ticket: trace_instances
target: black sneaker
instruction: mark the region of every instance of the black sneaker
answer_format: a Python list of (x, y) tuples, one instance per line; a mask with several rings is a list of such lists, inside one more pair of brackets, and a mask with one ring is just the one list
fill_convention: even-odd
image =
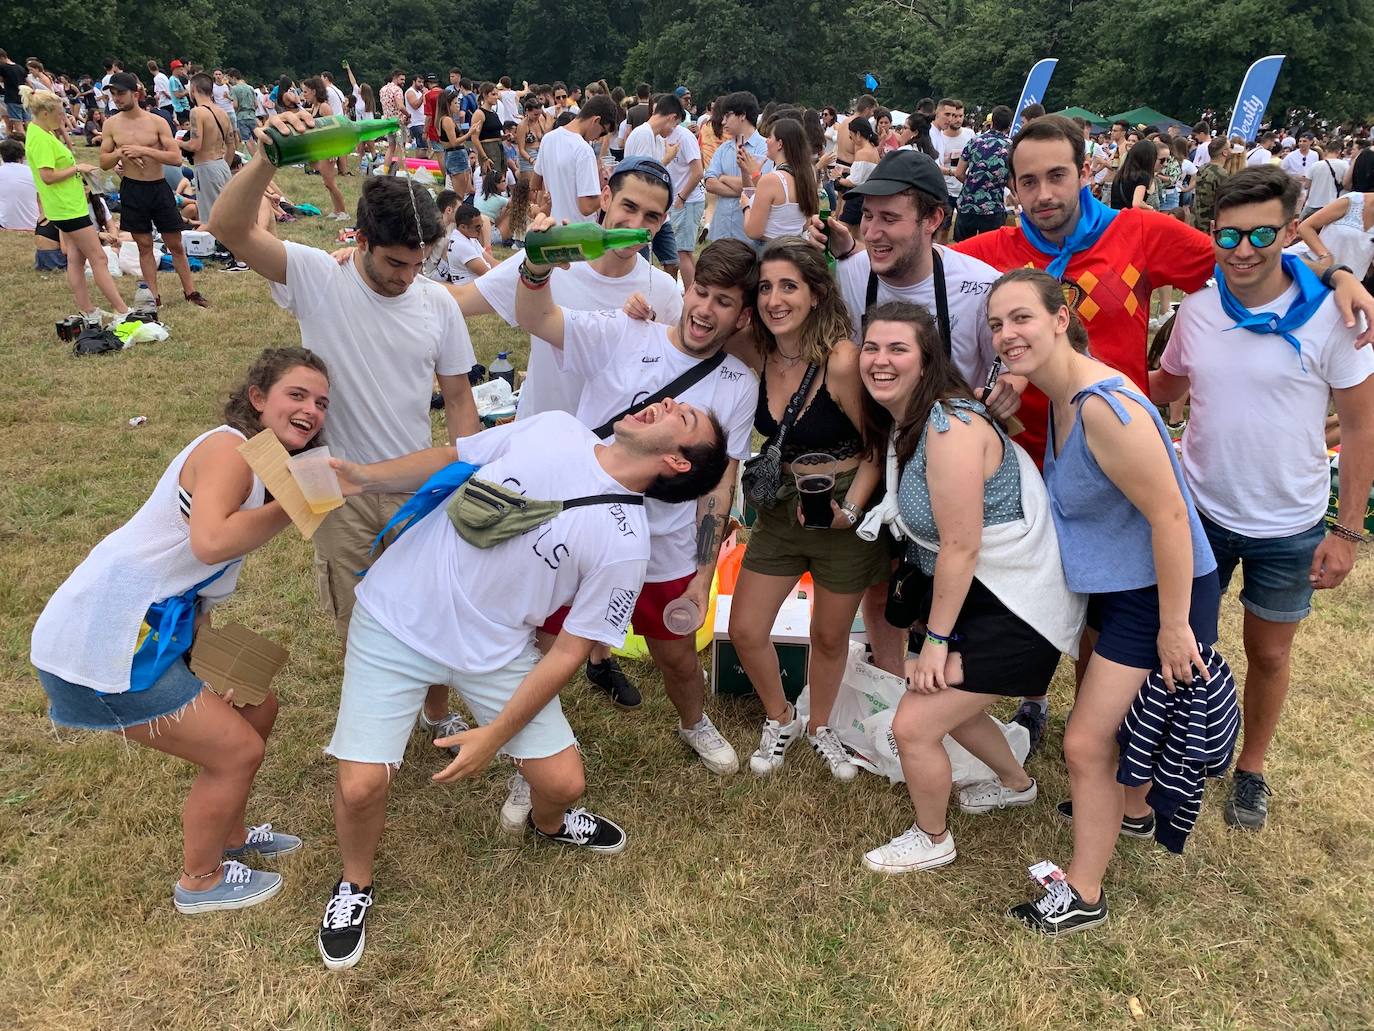
[(528, 825), (539, 839), (560, 844), (575, 846), (603, 854), (617, 854), (625, 849), (627, 840), (623, 829), (613, 822), (590, 812), (580, 806), (566, 811), (562, 828), (554, 834), (547, 834), (538, 828), (531, 813), (527, 818)]
[(1033, 703), (1023, 701), (1013, 718), (1013, 722), (1026, 728), (1029, 736), (1029, 749), (1026, 757), (1027, 761), (1036, 754), (1048, 722), (1048, 709), (1042, 710), (1040, 706)]
[(250, 267), (245, 263), (241, 261), (230, 259), (226, 264), (224, 271), (231, 273), (239, 273), (251, 271)]
[(353, 967), (361, 958), (365, 945), (365, 923), (367, 912), (374, 900), (372, 886), (357, 891), (349, 882), (340, 880), (326, 906), (317, 937), (317, 947), (326, 967), (331, 970), (341, 970)]
[(614, 704), (622, 708), (635, 708), (641, 705), (642, 700), (640, 692), (626, 677), (613, 656), (600, 663), (587, 662), (585, 670), (587, 679), (595, 687), (607, 693)]
[(1107, 920), (1108, 910), (1104, 891), (1096, 904), (1088, 905), (1066, 880), (1050, 881), (1042, 896), (1037, 901), (1022, 903), (1009, 909), (1006, 914), (1031, 929), (1050, 936), (1073, 933), (1101, 925)]
[[(1151, 813), (1144, 817), (1131, 817), (1123, 814), (1119, 836), (1143, 839), (1153, 838), (1155, 825), (1155, 815)], [(1071, 800), (1061, 801), (1056, 806), (1056, 810), (1061, 817), (1071, 823), (1073, 819), (1073, 805)]]
[(1263, 829), (1267, 821), (1268, 797), (1273, 794), (1262, 774), (1254, 773), (1236, 768), (1233, 777), (1232, 788), (1223, 812), (1225, 822), (1232, 827), (1255, 831)]

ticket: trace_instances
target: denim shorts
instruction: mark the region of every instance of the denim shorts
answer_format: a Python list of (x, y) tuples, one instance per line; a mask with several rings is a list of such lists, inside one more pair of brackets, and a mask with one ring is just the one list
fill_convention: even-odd
[[(342, 692), (335, 729), (325, 753), (341, 760), (399, 766), (430, 684), (443, 684), (457, 691), (482, 726), (496, 718), (541, 656), (532, 644), (512, 662), (495, 671), (477, 674), (456, 671), (418, 652), (395, 637), (361, 605), (354, 609), (349, 627)], [(546, 758), (577, 744), (556, 696), (507, 742), (500, 752), (516, 759)]]
[(236, 127), (241, 140), (246, 143), (255, 139), (254, 133), (258, 125), (256, 117), (245, 117), (236, 117)]
[(416, 149), (428, 149), (429, 145), (425, 127), (422, 123), (421, 125), (411, 125), (408, 127), (410, 139)]
[(651, 256), (659, 260), (660, 265), (678, 265), (677, 246), (671, 221), (665, 221), (652, 238), (650, 245), (641, 249), (639, 253), (647, 259)]
[(688, 201), (680, 207), (674, 206), (670, 208), (670, 222), (678, 252), (694, 252), (704, 209), (704, 201)]
[(30, 120), (30, 114), (27, 108), (21, 103), (14, 103), (6, 102), (6, 111), (9, 118), (14, 121), (27, 122)]
[[(1159, 595), (1157, 584), (1138, 589), (1089, 594), (1087, 625), (1099, 633), (1093, 652), (1125, 666), (1151, 670), (1159, 666), (1157, 639), (1160, 628)], [(1189, 618), (1190, 626), (1199, 645), (1208, 646), (1216, 644), (1220, 592), (1217, 574), (1213, 571), (1193, 579)]]
[(1274, 538), (1254, 538), (1225, 529), (1199, 512), (1201, 522), (1217, 560), (1221, 593), (1225, 593), (1237, 565), (1241, 567), (1243, 579), (1239, 600), (1246, 610), (1264, 620), (1277, 623), (1296, 623), (1310, 614), (1313, 589), (1308, 579), (1314, 552), (1326, 535), (1324, 519), (1309, 529), (1290, 536)]
[(49, 718), (57, 725), (74, 729), (108, 731), (119, 731), (151, 722), (160, 717), (174, 715), (191, 703), (201, 692), (204, 683), (193, 674), (185, 661), (173, 661), (169, 668), (149, 687), (137, 692), (103, 693), (91, 688), (71, 683), (41, 669), (37, 670), (39, 680), (49, 700)]
[(467, 148), (460, 147), (448, 149), (443, 152), (443, 168), (448, 175), (455, 176), (467, 173), (470, 169), (469, 155)]

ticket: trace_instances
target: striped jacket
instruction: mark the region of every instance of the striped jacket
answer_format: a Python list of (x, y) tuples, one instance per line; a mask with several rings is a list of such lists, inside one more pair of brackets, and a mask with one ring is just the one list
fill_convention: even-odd
[(1169, 691), (1158, 669), (1149, 675), (1116, 734), (1120, 753), (1117, 781), (1129, 787), (1154, 782), (1147, 799), (1156, 814), (1155, 839), (1173, 853), (1181, 853), (1200, 811), (1206, 777), (1222, 777), (1230, 763), (1239, 728), (1240, 717), (1234, 680), (1227, 661), (1211, 646), (1199, 649), (1209, 671), (1206, 680), (1196, 673), (1191, 684)]

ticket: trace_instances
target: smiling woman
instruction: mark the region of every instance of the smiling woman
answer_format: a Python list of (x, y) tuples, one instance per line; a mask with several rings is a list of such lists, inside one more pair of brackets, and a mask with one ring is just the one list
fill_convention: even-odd
[(33, 631), (30, 657), (49, 700), (49, 715), (56, 726), (113, 732), (201, 767), (183, 810), (183, 869), (174, 889), (174, 904), (182, 914), (241, 908), (267, 901), (281, 889), (281, 875), (250, 870), (239, 858), (285, 854), (300, 847), (300, 839), (271, 830), (270, 823), (247, 829), (242, 822), (250, 790), (278, 710), (275, 695), (253, 705), (234, 706), (208, 689), (189, 669), (188, 658), (195, 633), (209, 623), (209, 608), (233, 594), (244, 555), (265, 543), (291, 521), (278, 502), (266, 498), (264, 488), (237, 450), (246, 437), (269, 429), (288, 451), (298, 451), (318, 440), (327, 415), (329, 383), (324, 363), (309, 350), (287, 348), (265, 350), (224, 406), (224, 424), (197, 437), (168, 466), (148, 500), (129, 521), (98, 544), (48, 601)]

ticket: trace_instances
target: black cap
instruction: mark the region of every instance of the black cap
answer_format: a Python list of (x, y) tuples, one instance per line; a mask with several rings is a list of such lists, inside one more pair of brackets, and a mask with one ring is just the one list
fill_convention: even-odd
[(139, 80), (129, 72), (121, 71), (111, 75), (107, 84), (107, 89), (129, 92), (136, 92), (139, 88)]
[(850, 193), (862, 196), (891, 196), (909, 189), (915, 189), (944, 203), (948, 193), (944, 178), (934, 160), (919, 151), (899, 149), (885, 155), (865, 182), (851, 189)]
[(435, 73), (429, 73), (425, 75), (425, 81), (437, 83), (439, 79)]

